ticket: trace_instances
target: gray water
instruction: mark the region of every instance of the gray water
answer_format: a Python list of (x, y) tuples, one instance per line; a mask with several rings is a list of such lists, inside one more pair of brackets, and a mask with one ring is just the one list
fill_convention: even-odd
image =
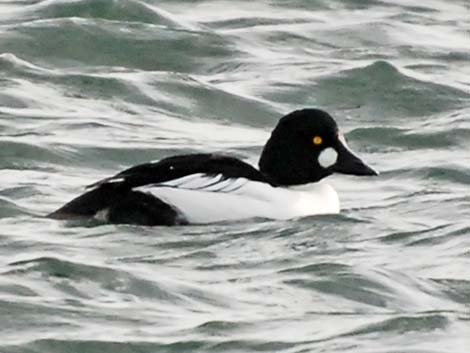
[[(438, 0), (283, 1), (13, 0), (0, 2), (0, 352), (96, 353), (191, 352), (423, 352), (468, 353), (470, 344), (470, 2)], [(83, 186), (132, 165), (180, 153), (222, 151), (255, 163), (269, 132), (283, 114), (300, 107), (320, 107), (334, 115), (353, 148), (382, 174), (374, 178), (336, 176), (329, 178), (341, 197), (342, 214), (285, 221), (250, 220), (241, 222), (168, 228), (70, 223), (51, 220), (42, 217), (83, 191)]]

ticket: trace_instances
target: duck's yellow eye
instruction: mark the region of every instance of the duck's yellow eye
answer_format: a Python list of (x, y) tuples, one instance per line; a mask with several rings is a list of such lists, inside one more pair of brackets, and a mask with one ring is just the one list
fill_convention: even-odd
[(318, 136), (314, 136), (312, 140), (314, 145), (318, 145), (317, 146), (322, 144), (323, 140), (322, 137)]

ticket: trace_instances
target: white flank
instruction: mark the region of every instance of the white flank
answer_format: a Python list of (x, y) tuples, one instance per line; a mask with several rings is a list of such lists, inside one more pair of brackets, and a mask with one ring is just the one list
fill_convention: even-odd
[[(198, 175), (193, 175), (173, 181), (168, 186), (156, 185), (148, 185), (134, 189), (150, 193), (178, 209), (190, 223), (206, 223), (237, 220), (257, 217), (272, 219), (287, 219), (312, 215), (338, 213), (340, 208), (337, 194), (333, 188), (327, 184), (322, 182), (305, 185), (300, 188), (291, 188), (273, 187), (265, 183), (255, 182), (243, 178), (235, 179), (228, 179), (216, 182), (219, 176), (209, 177)], [(199, 183), (195, 182), (199, 177)]]

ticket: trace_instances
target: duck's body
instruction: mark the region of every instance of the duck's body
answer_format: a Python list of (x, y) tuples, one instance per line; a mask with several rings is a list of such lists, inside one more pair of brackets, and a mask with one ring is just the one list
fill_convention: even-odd
[(170, 225), (227, 221), (251, 218), (287, 219), (311, 215), (338, 213), (340, 208), (337, 194), (333, 188), (321, 180), (334, 172), (361, 175), (375, 175), (375, 171), (366, 165), (350, 151), (339, 133), (335, 122), (327, 113), (312, 109), (304, 109), (292, 113), (281, 119), (263, 151), (258, 169), (236, 158), (217, 154), (194, 154), (169, 157), (157, 162), (138, 165), (90, 186), (91, 190), (71, 201), (50, 215), (55, 218), (64, 219), (83, 217), (100, 219), (108, 222), (150, 225)]

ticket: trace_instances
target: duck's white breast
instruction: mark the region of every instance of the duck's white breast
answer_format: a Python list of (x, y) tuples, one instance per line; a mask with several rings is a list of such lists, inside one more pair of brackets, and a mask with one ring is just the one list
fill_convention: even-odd
[(136, 190), (150, 193), (178, 209), (190, 223), (206, 223), (235, 220), (258, 217), (272, 219), (287, 219), (311, 215), (338, 213), (340, 208), (337, 193), (331, 186), (323, 182), (315, 183), (293, 188), (273, 187), (266, 183), (256, 182), (245, 179), (230, 179), (217, 182), (212, 178), (198, 176), (198, 178), (183, 178), (167, 184), (169, 186), (155, 185), (149, 185), (137, 188)]

